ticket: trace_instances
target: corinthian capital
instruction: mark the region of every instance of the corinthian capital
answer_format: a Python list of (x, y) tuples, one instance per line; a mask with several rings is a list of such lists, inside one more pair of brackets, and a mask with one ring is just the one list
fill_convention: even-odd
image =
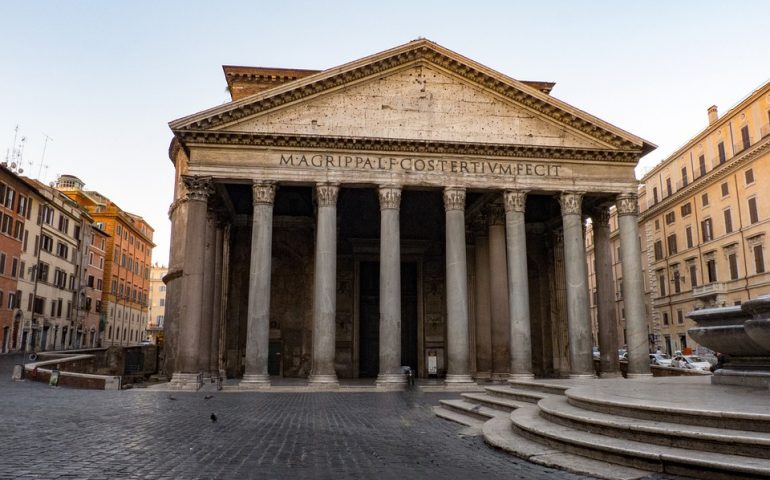
[(581, 206), (583, 194), (582, 192), (563, 192), (559, 198), (560, 202), (562, 215), (581, 215)]
[(591, 212), (591, 217), (593, 225), (598, 226), (605, 227), (609, 225), (610, 214), (610, 210), (608, 206), (604, 205), (594, 208)]
[(502, 204), (494, 203), (487, 206), (486, 217), (489, 225), (505, 225), (505, 208)]
[(525, 213), (526, 204), (527, 190), (506, 190), (504, 193), (504, 203), (506, 212), (518, 212)]
[(390, 209), (399, 209), (401, 197), (401, 187), (389, 185), (390, 186), (379, 186), (378, 193), (380, 208), (381, 210)]
[(331, 207), (336, 206), (339, 191), (339, 187), (337, 184), (327, 183), (320, 183), (316, 185), (316, 199), (319, 207)]
[(633, 193), (628, 193), (626, 194), (622, 194), (617, 196), (616, 203), (618, 216), (629, 215), (633, 215), (638, 216), (639, 212), (639, 207), (638, 202), (637, 195)]
[(446, 211), (455, 210), (464, 210), (465, 204), (465, 198), (466, 192), (464, 187), (445, 187), (443, 194), (444, 205)]
[(186, 196), (187, 200), (207, 201), (208, 197), (213, 193), (212, 178), (207, 176), (193, 176), (183, 175), (182, 180), (186, 188), (187, 192)]
[(252, 186), (253, 194), (253, 204), (256, 205), (263, 204), (272, 205), (274, 201), (276, 187), (274, 182), (266, 181), (254, 181)]

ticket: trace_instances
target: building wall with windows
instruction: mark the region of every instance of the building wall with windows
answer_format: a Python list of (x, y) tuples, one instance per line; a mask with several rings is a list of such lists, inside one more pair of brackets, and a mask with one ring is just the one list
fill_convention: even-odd
[(652, 324), (658, 335), (659, 347), (668, 352), (698, 347), (687, 335), (687, 329), (693, 326), (686, 314), (692, 310), (710, 306), (734, 305), (770, 292), (770, 266), (767, 261), (770, 230), (770, 194), (762, 185), (770, 176), (770, 81), (719, 118), (716, 106), (708, 110), (709, 125), (701, 132), (644, 176), (643, 181), (647, 195), (641, 200), (640, 232), (647, 232), (650, 251), (649, 271), (651, 280)]
[(124, 211), (109, 199), (98, 192), (85, 190), (83, 181), (71, 175), (62, 175), (57, 182), (57, 188), (86, 209), (93, 218), (98, 228), (107, 234), (104, 253), (105, 257), (103, 276), (102, 308), (107, 312), (103, 322), (104, 329), (102, 340), (102, 345), (129, 345), (138, 344), (146, 338), (146, 327), (148, 319), (149, 281), (150, 274), (153, 228), (140, 217)]
[(162, 343), (165, 312), (166, 288), (163, 278), (168, 272), (168, 266), (155, 264), (151, 267), (150, 274), (150, 292), (149, 319), (147, 327), (147, 331), (149, 340), (156, 344)]
[[(95, 347), (101, 345), (103, 333), (102, 331), (106, 321), (106, 315), (102, 303), (106, 242), (109, 236), (94, 223), (84, 222), (81, 246), (80, 277), (80, 282), (78, 308), (78, 314), (82, 320), (87, 337), (84, 342), (89, 346)], [(105, 317), (105, 323), (101, 320)]]

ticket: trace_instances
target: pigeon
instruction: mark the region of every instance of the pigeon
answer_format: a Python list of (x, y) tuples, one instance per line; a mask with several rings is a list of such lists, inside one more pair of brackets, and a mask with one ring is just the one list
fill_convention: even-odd
[(204, 400), (208, 400), (214, 397), (212, 396), (214, 395), (206, 395), (205, 397), (204, 395)]
[(178, 400), (177, 399), (177, 398), (173, 396), (169, 396), (168, 399), (172, 401)]
[(217, 422), (217, 417), (214, 412), (210, 416), (210, 418), (212, 422), (213, 423)]

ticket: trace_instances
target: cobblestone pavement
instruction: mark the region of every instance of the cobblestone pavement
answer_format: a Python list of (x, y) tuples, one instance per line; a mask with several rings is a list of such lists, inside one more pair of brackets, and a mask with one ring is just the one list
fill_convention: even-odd
[[(431, 406), (452, 395), (412, 393), (217, 393), (207, 400), (204, 393), (175, 393), (157, 392), (139, 389), (124, 391), (92, 391), (50, 387), (41, 383), (10, 381), (11, 368), (21, 357), (0, 356), (0, 479), (20, 478), (59, 479), (280, 479), (285, 478), (364, 479), (578, 479), (583, 477), (535, 465), (487, 447), (479, 436), (462, 436), (462, 427), (433, 416)], [(657, 479), (674, 477), (650, 476)]]

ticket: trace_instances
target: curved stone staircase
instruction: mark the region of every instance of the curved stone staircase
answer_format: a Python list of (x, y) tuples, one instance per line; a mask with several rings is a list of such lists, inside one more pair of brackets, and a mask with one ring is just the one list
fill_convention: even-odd
[(460, 399), (442, 400), (434, 410), (438, 416), (480, 430), (488, 444), (539, 464), (601, 478), (620, 479), (642, 478), (654, 472), (713, 479), (745, 479), (770, 478), (770, 396), (766, 390), (737, 389), (711, 385), (701, 379), (690, 380), (672, 379), (628, 380), (618, 379), (578, 381), (526, 381), (486, 387), (484, 393), (464, 393)]

